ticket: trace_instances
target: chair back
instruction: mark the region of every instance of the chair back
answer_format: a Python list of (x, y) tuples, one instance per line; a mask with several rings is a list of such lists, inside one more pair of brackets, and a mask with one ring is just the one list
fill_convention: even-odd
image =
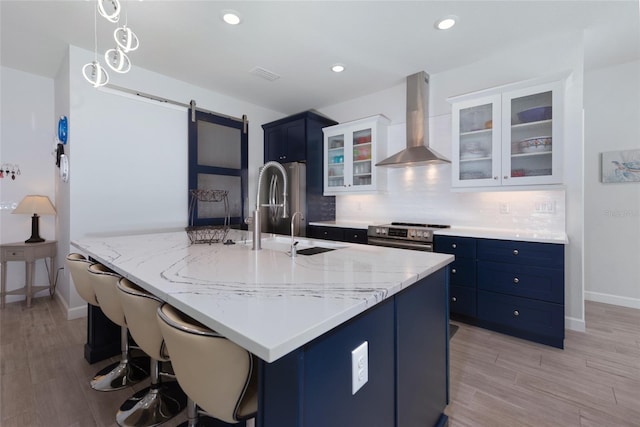
[(89, 266), (95, 263), (88, 260), (82, 255), (78, 253), (70, 253), (66, 259), (66, 263), (69, 269), (73, 283), (78, 294), (88, 303), (95, 306), (99, 306), (93, 286), (91, 283), (91, 277), (88, 271)]
[(122, 276), (116, 274), (100, 263), (96, 263), (91, 265), (88, 270), (90, 275), (92, 284), (101, 309), (106, 316), (114, 323), (125, 328), (127, 324), (117, 288), (117, 284)]
[(191, 318), (168, 304), (164, 304), (158, 310), (158, 319), (178, 382), (188, 396), (212, 416), (228, 423), (236, 423), (242, 420), (254, 417), (257, 411), (257, 368), (255, 358), (251, 353)]
[(164, 302), (127, 279), (123, 277), (118, 282), (117, 288), (129, 331), (135, 341), (140, 348), (153, 359), (164, 361), (169, 361), (169, 356), (164, 345), (164, 341), (157, 318), (157, 310)]

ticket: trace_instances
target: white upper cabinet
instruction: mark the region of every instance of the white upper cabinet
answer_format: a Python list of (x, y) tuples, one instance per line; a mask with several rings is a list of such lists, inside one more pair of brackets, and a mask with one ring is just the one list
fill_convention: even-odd
[(374, 164), (383, 159), (386, 144), (388, 119), (382, 115), (378, 115), (354, 121), (323, 128), (324, 136), (324, 195), (344, 194), (354, 192), (371, 192), (383, 189), (385, 182), (385, 173), (384, 168), (376, 168)]
[(563, 119), (562, 82), (553, 82), (493, 93), (486, 91), (476, 95), (472, 94), (450, 99), (452, 106), (452, 186), (457, 187), (477, 187), (562, 184)]

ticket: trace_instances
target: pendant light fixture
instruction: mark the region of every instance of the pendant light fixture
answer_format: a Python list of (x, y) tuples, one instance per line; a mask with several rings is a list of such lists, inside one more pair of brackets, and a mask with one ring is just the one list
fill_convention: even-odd
[[(109, 80), (109, 76), (107, 72), (100, 64), (98, 60), (97, 47), (97, 13), (95, 9), (94, 12), (94, 61), (91, 62), (84, 65), (82, 72), (85, 79), (95, 88), (106, 85)], [(102, 0), (98, 0), (100, 4)]]
[(120, 73), (127, 73), (131, 68), (131, 63), (128, 57), (120, 47), (115, 47), (117, 48), (107, 50), (105, 53), (105, 60), (108, 66), (114, 71)]
[(113, 35), (116, 42), (119, 47), (125, 52), (135, 51), (139, 46), (139, 40), (135, 33), (128, 27), (127, 28), (126, 23), (122, 26), (115, 29)]
[(108, 66), (114, 71), (118, 73), (127, 73), (131, 68), (131, 61), (125, 53), (136, 50), (139, 46), (139, 39), (131, 29), (127, 25), (128, 17), (125, 11), (125, 24), (115, 29), (113, 35), (117, 46), (116, 47), (105, 52), (105, 60)]
[[(97, 56), (97, 12), (108, 21), (114, 23), (118, 22), (122, 13), (122, 8), (119, 0), (96, 0), (96, 8), (94, 14), (94, 49), (95, 57), (94, 61), (85, 65), (82, 70), (85, 79), (95, 87), (105, 86), (109, 81), (109, 76), (105, 68), (101, 66)], [(105, 52), (104, 57), (106, 64), (115, 72), (123, 74), (131, 70), (132, 64), (127, 53), (138, 49), (140, 43), (138, 38), (134, 32), (127, 25), (127, 16), (125, 11), (125, 23), (114, 30), (113, 36), (116, 43), (116, 47)]]
[(114, 23), (118, 22), (120, 16), (121, 8), (119, 0), (97, 0), (97, 8), (101, 16), (102, 16), (110, 22)]

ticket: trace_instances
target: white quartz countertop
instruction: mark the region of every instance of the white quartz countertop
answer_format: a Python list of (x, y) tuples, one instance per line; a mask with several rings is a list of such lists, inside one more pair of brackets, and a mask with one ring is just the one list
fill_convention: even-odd
[(434, 231), (434, 235), (442, 235), (479, 238), (535, 242), (542, 243), (568, 244), (568, 240), (567, 233), (561, 232), (518, 230), (494, 229), (488, 228), (460, 227), (452, 226), (451, 228), (445, 229), (439, 229)]
[[(568, 235), (564, 232), (537, 230), (519, 230), (476, 227), (463, 227), (452, 225), (449, 229), (438, 229), (434, 231), (434, 235), (444, 235), (493, 239), (506, 240), (524, 241), (544, 243), (549, 243), (568, 244)], [(391, 221), (386, 222), (380, 221), (365, 222), (348, 220), (337, 220), (333, 221), (311, 222), (310, 225), (327, 226), (349, 228), (356, 228), (367, 229), (369, 225), (378, 225), (391, 223)]]
[(263, 250), (251, 250), (251, 232), (231, 230), (227, 238), (236, 241), (235, 245), (211, 244), (191, 244), (185, 231), (105, 237), (90, 237), (73, 240), (72, 245), (211, 328), (268, 362), (272, 362), (323, 334), (452, 262), (454, 256), (365, 245), (301, 239), (298, 248), (317, 246), (339, 248), (332, 251), (308, 256), (302, 255), (292, 258), (287, 254), (291, 240), (286, 236), (263, 235)]
[(342, 221), (324, 221), (310, 222), (309, 225), (322, 226), (344, 228), (351, 228), (362, 229), (367, 230), (369, 225), (376, 225), (376, 222), (359, 221), (351, 220), (346, 220)]

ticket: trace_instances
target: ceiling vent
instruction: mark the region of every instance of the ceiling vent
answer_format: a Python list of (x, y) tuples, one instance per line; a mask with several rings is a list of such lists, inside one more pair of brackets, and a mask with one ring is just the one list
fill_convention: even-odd
[(257, 76), (269, 81), (274, 81), (280, 78), (281, 76), (273, 72), (261, 67), (256, 66), (251, 71), (250, 69), (250, 74)]

